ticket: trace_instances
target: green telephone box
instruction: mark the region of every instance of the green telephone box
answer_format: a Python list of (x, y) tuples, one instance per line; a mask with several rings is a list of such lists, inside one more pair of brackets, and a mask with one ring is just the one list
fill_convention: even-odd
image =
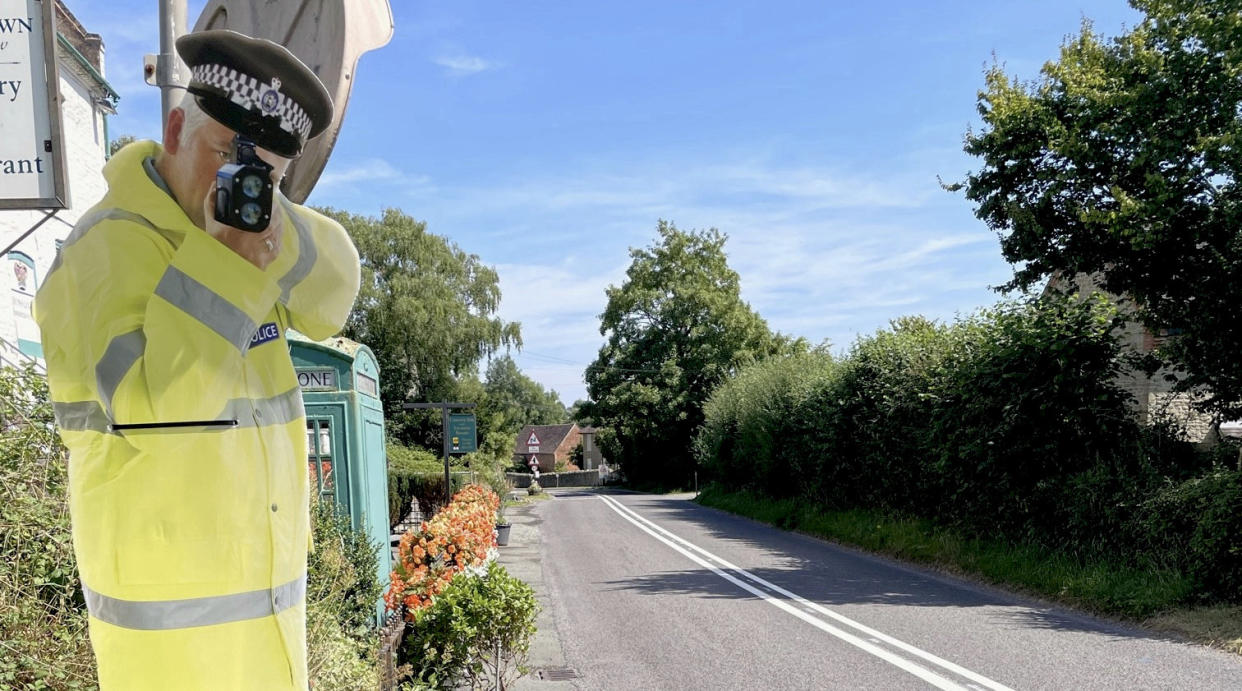
[[(379, 546), (377, 572), (380, 583), (386, 588), (391, 570), (389, 539), (387, 469), (382, 405), (379, 396), (379, 370), (374, 355), (367, 346), (342, 337), (316, 342), (294, 330), (289, 330), (287, 336), (306, 411), (308, 471), (311, 479), (311, 491), (319, 494), (321, 501), (331, 501), (349, 516), (355, 529), (361, 529)], [(384, 606), (382, 600), (376, 603), (377, 625), (383, 622)]]

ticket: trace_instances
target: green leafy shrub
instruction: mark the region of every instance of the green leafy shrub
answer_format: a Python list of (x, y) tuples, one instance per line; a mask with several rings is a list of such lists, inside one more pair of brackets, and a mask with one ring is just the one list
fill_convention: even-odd
[(832, 372), (834, 364), (829, 354), (818, 352), (784, 358), (769, 358), (747, 367), (719, 387), (704, 406), (705, 422), (695, 440), (696, 456), (710, 476), (737, 488), (752, 488), (778, 497), (798, 490), (797, 484), (787, 482), (789, 475), (781, 449), (790, 417), (816, 385)]
[(342, 508), (313, 495), (311, 513), (315, 550), (308, 558), (308, 588), (319, 588), (308, 592), (308, 598), (318, 592), (318, 600), (331, 600), (345, 630), (357, 634), (374, 629), (377, 607), (383, 588), (377, 575), (380, 545), (372, 540), (365, 531), (352, 529), (351, 521)]
[(431, 606), (419, 611), (403, 642), (399, 661), (412, 665), (414, 679), (437, 688), (456, 688), (462, 683), (468, 683), (471, 688), (505, 688), (527, 671), (525, 665), (538, 608), (533, 590), (526, 584), (508, 574), (504, 568), (492, 561), (483, 575), (457, 577), (435, 598)]
[(929, 442), (936, 454), (932, 462), (947, 491), (940, 509), (958, 522), (979, 529), (1043, 538), (1077, 528), (1071, 539), (1098, 533), (1115, 534), (1120, 518), (1107, 511), (1120, 499), (1121, 478), (1139, 472), (1136, 446), (1139, 429), (1126, 405), (1129, 397), (1115, 381), (1120, 367), (1120, 346), (1113, 334), (1115, 310), (1101, 298), (1082, 301), (1052, 295), (1034, 303), (1009, 303), (984, 312), (966, 323), (960, 331), (963, 342), (952, 350), (930, 392), (938, 404), (930, 410)]
[[(1235, 599), (1242, 593), (1236, 515), (1232, 484), (1220, 479), (1187, 482), (1236, 463), (1236, 448), (1206, 454), (1196, 451), (1167, 420), (1140, 427), (1117, 380), (1126, 359), (1116, 338), (1117, 309), (1102, 299), (1050, 294), (1034, 300), (1003, 303), (946, 326), (910, 317), (855, 343), (844, 358), (817, 363), (812, 355), (758, 363), (745, 368), (712, 392), (695, 445), (697, 458), (723, 489), (747, 491), (771, 500), (791, 499), (838, 511), (862, 510), (932, 519), (966, 534), (1138, 567), (1178, 568), (1195, 577), (1202, 592)], [(1190, 490), (1210, 483), (1218, 492)], [(774, 516), (772, 521), (781, 526), (792, 517)], [(1178, 488), (1153, 500), (1166, 487)]]
[(312, 495), (311, 515), (315, 551), (308, 556), (307, 605), (307, 654), (308, 672), (316, 689), (344, 691), (378, 686), (378, 641), (376, 634), (377, 607), (382, 591), (377, 572), (379, 546), (363, 531), (354, 530), (349, 519), (333, 503), (320, 501)]
[(1143, 551), (1183, 569), (1196, 581), (1203, 596), (1236, 601), (1242, 591), (1242, 509), (1242, 471), (1217, 470), (1200, 477), (1169, 486), (1143, 503), (1136, 524), (1136, 542)]
[[(394, 528), (405, 516), (413, 499), (418, 499), (420, 509), (425, 516), (430, 516), (444, 506), (446, 500), (443, 459), (424, 449), (407, 447), (391, 442), (387, 445), (388, 467), (388, 478), (389, 518), (390, 528)], [(451, 495), (466, 485), (466, 479), (454, 474), (451, 478)], [(450, 469), (457, 472), (463, 469), (458, 466)]]
[(533, 479), (527, 489), (528, 496), (533, 496), (541, 494), (543, 490), (539, 483)]
[(96, 689), (95, 664), (87, 633), (87, 614), (72, 548), (67, 495), (67, 452), (53, 428), (53, 415), (45, 379), (31, 367), (16, 369), (6, 367), (0, 370), (0, 639), (4, 648), (0, 658), (0, 688)]

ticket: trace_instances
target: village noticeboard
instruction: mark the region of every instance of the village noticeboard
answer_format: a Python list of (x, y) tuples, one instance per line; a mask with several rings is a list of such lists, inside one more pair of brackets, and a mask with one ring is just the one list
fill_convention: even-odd
[(467, 413), (450, 414), (448, 419), (449, 449), (451, 453), (472, 453), (477, 451), (477, 428), (475, 415)]

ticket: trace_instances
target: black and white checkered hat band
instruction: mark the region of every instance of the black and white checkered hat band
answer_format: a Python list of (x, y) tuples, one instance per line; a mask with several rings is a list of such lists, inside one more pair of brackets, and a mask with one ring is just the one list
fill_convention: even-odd
[(192, 68), (192, 76), (194, 80), (223, 91), (232, 102), (244, 108), (279, 117), (281, 128), (306, 140), (313, 124), (301, 106), (279, 91), (279, 84), (263, 84), (253, 77), (243, 74), (232, 68), (217, 64), (204, 64)]

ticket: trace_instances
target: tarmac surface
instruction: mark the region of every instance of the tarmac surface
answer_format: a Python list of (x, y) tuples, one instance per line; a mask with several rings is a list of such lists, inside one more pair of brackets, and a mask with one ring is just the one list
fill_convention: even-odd
[(500, 562), (514, 575), (533, 586), (542, 608), (528, 663), (533, 672), (516, 683), (514, 689), (994, 689), (1242, 689), (1242, 658), (774, 528), (692, 503), (689, 495), (648, 495), (624, 492), (560, 490), (549, 500), (506, 511), (513, 525), (509, 545), (500, 549)]

